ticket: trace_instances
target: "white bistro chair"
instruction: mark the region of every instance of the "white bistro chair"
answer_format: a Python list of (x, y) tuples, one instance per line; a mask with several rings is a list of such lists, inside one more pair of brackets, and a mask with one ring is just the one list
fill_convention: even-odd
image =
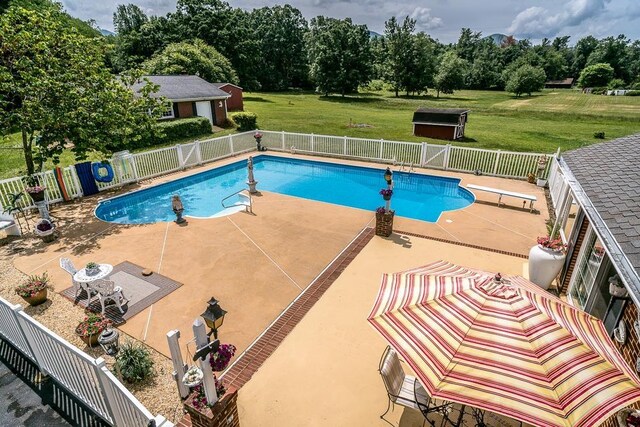
[(102, 315), (105, 315), (105, 302), (109, 300), (113, 300), (121, 313), (125, 313), (121, 306), (125, 299), (121, 286), (116, 286), (114, 282), (106, 279), (99, 279), (90, 283), (90, 287), (97, 293), (101, 303)]
[(69, 258), (60, 258), (60, 267), (71, 275), (72, 284), (75, 288), (75, 297), (77, 297), (83, 288), (87, 294), (87, 307), (88, 307), (93, 294), (97, 293), (91, 289), (87, 283), (75, 282), (74, 277), (78, 270), (74, 266), (72, 262)]

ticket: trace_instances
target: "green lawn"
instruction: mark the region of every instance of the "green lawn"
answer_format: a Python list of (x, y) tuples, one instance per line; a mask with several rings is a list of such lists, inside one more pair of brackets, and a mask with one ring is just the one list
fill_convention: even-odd
[[(597, 95), (586, 95), (574, 90), (546, 90), (531, 97), (516, 98), (506, 92), (490, 91), (458, 91), (452, 95), (443, 95), (439, 100), (433, 96), (396, 98), (389, 92), (373, 92), (344, 97), (334, 96), (326, 98), (312, 93), (245, 93), (245, 110), (257, 113), (259, 128), (267, 130), (297, 132), (403, 141), (422, 141), (444, 144), (448, 142), (412, 136), (412, 112), (419, 107), (457, 107), (471, 109), (465, 135), (465, 141), (453, 143), (457, 145), (481, 148), (552, 153), (560, 147), (563, 151), (598, 142), (592, 135), (597, 131), (605, 131), (606, 140), (640, 132), (640, 97), (612, 97)], [(0, 141), (0, 178), (19, 176), (25, 170), (19, 134), (13, 134)], [(61, 167), (75, 163), (72, 153), (65, 153), (61, 159)], [(372, 127), (350, 127), (349, 123), (370, 125)], [(100, 156), (95, 152), (89, 160), (99, 160)], [(226, 131), (213, 136), (221, 136), (230, 132)]]
[[(459, 91), (452, 95), (445, 95), (438, 99), (431, 97), (394, 98), (391, 93), (368, 93), (342, 98), (338, 96), (326, 98), (316, 94), (272, 93), (245, 93), (245, 110), (257, 113), (260, 128), (268, 130), (284, 130), (292, 132), (310, 133), (405, 141), (425, 141), (442, 144), (446, 142), (412, 136), (412, 112), (420, 106), (429, 107), (457, 107), (470, 109), (469, 121), (465, 132), (466, 140), (454, 144), (464, 146), (519, 151), (552, 152), (559, 148), (566, 150), (597, 142), (592, 136), (595, 131), (605, 131), (608, 140), (640, 131), (640, 97), (611, 97), (583, 94), (577, 91), (558, 90), (545, 92), (531, 97), (516, 98), (504, 92), (490, 91)], [(371, 125), (372, 127), (349, 127), (349, 123)]]

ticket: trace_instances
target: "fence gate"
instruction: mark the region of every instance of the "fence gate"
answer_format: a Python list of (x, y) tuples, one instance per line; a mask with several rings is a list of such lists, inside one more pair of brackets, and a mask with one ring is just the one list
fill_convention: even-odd
[(186, 144), (181, 144), (178, 146), (180, 163), (180, 167), (185, 168), (196, 165), (201, 163), (199, 147), (199, 143), (197, 142)]
[(425, 167), (443, 169), (445, 169), (449, 150), (449, 145), (430, 145), (426, 143), (422, 143), (422, 149), (421, 166)]

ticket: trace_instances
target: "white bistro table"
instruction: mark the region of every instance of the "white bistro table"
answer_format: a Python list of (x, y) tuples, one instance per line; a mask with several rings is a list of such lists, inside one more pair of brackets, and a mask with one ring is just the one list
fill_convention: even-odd
[(87, 303), (87, 308), (90, 302), (91, 296), (91, 288), (90, 283), (97, 280), (102, 279), (108, 276), (113, 270), (113, 266), (109, 264), (98, 264), (99, 271), (95, 274), (91, 275), (87, 274), (86, 267), (79, 270), (74, 274), (73, 279), (76, 282), (84, 289), (88, 296)]

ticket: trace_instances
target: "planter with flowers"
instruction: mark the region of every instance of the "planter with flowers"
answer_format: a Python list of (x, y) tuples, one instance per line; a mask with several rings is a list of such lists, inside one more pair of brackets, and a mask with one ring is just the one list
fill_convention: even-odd
[(22, 179), (26, 186), (25, 190), (33, 200), (35, 202), (39, 202), (44, 201), (45, 197), (45, 193), (46, 187), (40, 185), (39, 181), (34, 175), (29, 175), (22, 178)]
[(93, 262), (90, 262), (86, 264), (85, 269), (87, 275), (90, 276), (94, 276), (100, 273), (100, 267), (97, 263)]
[(42, 276), (34, 275), (30, 276), (24, 283), (15, 288), (16, 293), (32, 306), (35, 306), (44, 303), (47, 299), (47, 291), (49, 287), (49, 279), (46, 272), (41, 275)]
[(83, 321), (79, 323), (75, 330), (76, 334), (84, 341), (86, 345), (93, 347), (98, 344), (98, 338), (101, 332), (111, 325), (111, 321), (98, 314), (88, 314)]
[(261, 145), (261, 141), (263, 137), (263, 134), (259, 132), (256, 132), (253, 136), (256, 141), (257, 147), (257, 151), (266, 151), (266, 147), (262, 147)]
[(546, 290), (561, 271), (566, 256), (565, 252), (566, 246), (559, 237), (554, 239), (548, 236), (537, 238), (537, 245), (531, 248), (529, 255), (529, 280)]
[(229, 344), (221, 344), (219, 347), (217, 352), (211, 354), (209, 360), (211, 367), (214, 372), (220, 372), (226, 369), (231, 359), (235, 355), (236, 349), (235, 345)]
[(36, 225), (34, 231), (34, 233), (42, 239), (46, 243), (52, 242), (55, 238), (55, 227), (52, 222), (46, 219), (40, 219)]

